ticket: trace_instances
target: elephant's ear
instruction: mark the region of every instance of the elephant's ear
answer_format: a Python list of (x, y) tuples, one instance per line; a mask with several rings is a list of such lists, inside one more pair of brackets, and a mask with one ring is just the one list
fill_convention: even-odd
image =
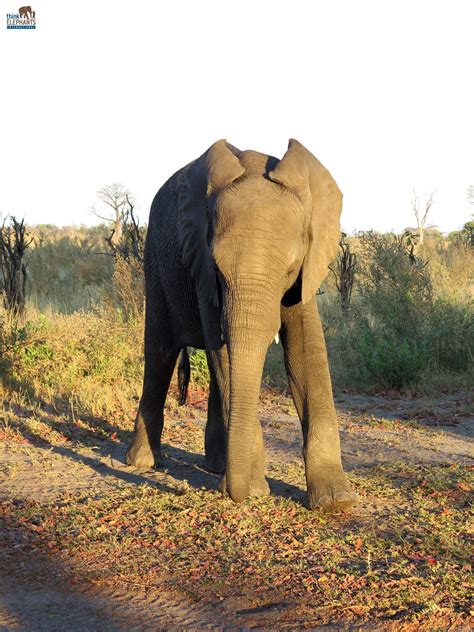
[(298, 141), (291, 139), (286, 154), (269, 175), (271, 180), (281, 184), (293, 192), (301, 201), (308, 214), (308, 226), (307, 230), (308, 242), (302, 270), (302, 302), (307, 303), (316, 293), (320, 285), (327, 274), (328, 267), (337, 252), (340, 235), (340, 216), (342, 205), (342, 194), (328, 170)]
[(197, 287), (210, 303), (218, 306), (218, 297), (216, 271), (209, 247), (212, 227), (208, 201), (211, 195), (219, 192), (244, 173), (244, 169), (238, 159), (239, 151), (224, 140), (220, 140), (215, 143), (199, 158), (183, 169), (178, 176), (178, 192), (179, 238), (182, 262), (185, 267), (189, 269)]

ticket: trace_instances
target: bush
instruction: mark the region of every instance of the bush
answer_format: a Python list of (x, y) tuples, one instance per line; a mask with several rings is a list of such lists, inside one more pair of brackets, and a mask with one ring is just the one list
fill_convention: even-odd
[(279, 388), (285, 388), (288, 386), (287, 381), (287, 376), (284, 361), (282, 343), (277, 344), (273, 342), (269, 348), (265, 360), (263, 372), (263, 382), (269, 386)]
[(387, 388), (401, 388), (418, 384), (430, 362), (426, 331), (433, 300), (432, 284), (426, 262), (414, 256), (411, 235), (407, 233), (400, 237), (392, 234), (384, 235), (370, 232), (360, 235), (360, 264), (358, 284), (358, 296), (352, 317), (343, 334), (346, 344), (351, 347), (353, 364), (351, 373), (356, 382)]
[[(85, 228), (63, 228), (43, 226), (28, 229), (35, 235), (36, 247), (27, 255), (30, 293), (26, 321), (22, 324), (0, 316), (0, 375), (5, 383), (52, 402), (71, 399), (86, 410), (99, 414), (137, 406), (129, 400), (139, 396), (142, 382), (143, 296), (143, 278), (140, 266), (133, 261), (96, 254), (104, 250), (105, 227)], [(333, 378), (337, 386), (372, 388), (403, 388), (421, 384), (449, 383), (449, 377), (461, 376), (464, 384), (472, 368), (474, 336), (472, 295), (474, 267), (473, 250), (458, 240), (433, 239), (427, 231), (423, 246), (416, 251), (409, 235), (382, 235), (370, 232), (351, 239), (351, 248), (357, 253), (359, 266), (352, 304), (347, 317), (343, 319), (333, 277), (327, 276), (318, 302), (327, 340)], [(271, 345), (262, 377), (267, 384), (282, 388), (287, 384), (281, 346)], [(209, 379), (205, 351), (190, 349), (191, 383), (204, 388)]]
[(113, 265), (113, 271), (112, 282), (108, 285), (104, 287), (102, 294), (102, 302), (107, 305), (109, 309), (116, 309), (124, 321), (141, 319), (143, 317), (145, 300), (144, 273), (142, 263), (135, 259), (126, 259), (119, 257), (115, 257)]
[(129, 408), (131, 399), (138, 397), (140, 393), (143, 367), (142, 356), (142, 321), (123, 322), (112, 314), (78, 312), (72, 315), (53, 315), (49, 317), (38, 314), (33, 315), (24, 323), (12, 320), (3, 323), (0, 333), (1, 380), (5, 385), (53, 404), (62, 400), (72, 401), (85, 412), (95, 414), (115, 413)]
[(355, 384), (377, 386), (400, 389), (418, 384), (429, 364), (429, 353), (424, 342), (411, 339), (406, 336), (400, 337), (393, 331), (385, 331), (381, 329), (374, 329), (366, 319), (362, 319), (354, 324), (348, 335), (349, 342), (355, 355), (351, 373), (352, 380)]
[(381, 235), (370, 232), (361, 235), (358, 249), (360, 266), (356, 293), (348, 319), (342, 318), (334, 296), (329, 293), (324, 301), (320, 299), (334, 376), (339, 385), (369, 388), (404, 388), (418, 385), (435, 374), (471, 372), (474, 346), (474, 330), (472, 302), (466, 299), (470, 292), (469, 277), (465, 270), (473, 266), (464, 245), (425, 245), (422, 251), (427, 260), (415, 255), (411, 236)]
[(432, 372), (461, 372), (470, 371), (472, 367), (474, 350), (474, 313), (472, 301), (461, 303), (444, 298), (440, 298), (435, 301), (429, 322), (429, 330), (427, 334), (427, 345), (430, 351), (430, 361)]
[(392, 234), (384, 235), (371, 232), (360, 235), (361, 246), (360, 265), (358, 282), (359, 298), (369, 319), (373, 319), (378, 326), (391, 331), (399, 339), (417, 339), (423, 335), (423, 327), (432, 304), (433, 293), (430, 275), (425, 261), (414, 256), (411, 247), (411, 235), (407, 233), (400, 237)]
[(437, 297), (445, 298), (460, 304), (465, 302), (467, 297), (472, 296), (474, 287), (473, 283), (474, 275), (474, 261), (473, 250), (462, 242), (456, 241), (443, 244), (433, 244), (430, 240), (426, 240), (419, 252), (428, 263), (428, 269), (431, 279), (433, 294)]

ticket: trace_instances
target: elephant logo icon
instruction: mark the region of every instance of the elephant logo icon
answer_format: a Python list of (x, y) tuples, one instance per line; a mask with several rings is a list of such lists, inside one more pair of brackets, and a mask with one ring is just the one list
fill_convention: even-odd
[(36, 29), (36, 14), (31, 6), (23, 6), (19, 8), (17, 13), (7, 13), (7, 29)]
[(24, 6), (19, 8), (19, 14), (20, 18), (34, 19), (35, 17), (35, 11), (32, 11), (32, 10), (31, 6)]

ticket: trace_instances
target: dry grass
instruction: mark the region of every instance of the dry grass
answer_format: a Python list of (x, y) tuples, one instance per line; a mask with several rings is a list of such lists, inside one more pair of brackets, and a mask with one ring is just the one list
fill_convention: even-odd
[(142, 320), (131, 320), (125, 323), (113, 312), (98, 311), (94, 313), (78, 312), (70, 315), (52, 314), (48, 316), (30, 311), (29, 318), (26, 322), (17, 322), (4, 318), (0, 332), (0, 344), (2, 352), (0, 370), (4, 387), (30, 396), (54, 405), (69, 405), (93, 414), (112, 413), (127, 409), (139, 395), (142, 376)]
[[(350, 319), (343, 319), (332, 275), (327, 276), (319, 302), (325, 329), (335, 387), (369, 391), (395, 387), (432, 393), (461, 388), (472, 380), (472, 360), (474, 352), (472, 307), (474, 263), (471, 249), (459, 239), (446, 239), (435, 231), (428, 231), (423, 246), (415, 251), (421, 265), (412, 265), (400, 238), (392, 234), (350, 238), (351, 248), (358, 252), (358, 269)], [(141, 335), (143, 300), (143, 280), (141, 270), (136, 266), (100, 253), (108, 250), (104, 238), (108, 233), (107, 227), (83, 228), (34, 227), (35, 245), (28, 254), (29, 290), (28, 323), (17, 334), (21, 336), (21, 353), (12, 359), (27, 376), (26, 383), (11, 374), (12, 352), (0, 370), (5, 382), (16, 378), (20, 388), (47, 398), (73, 398), (92, 412), (110, 411), (140, 391), (139, 378), (132, 384), (142, 367)], [(285, 390), (287, 383), (280, 349), (272, 346), (268, 355), (263, 378), (266, 384)], [(192, 356), (193, 380), (198, 386), (205, 384), (208, 376), (204, 354), (198, 352)], [(77, 384), (72, 384), (73, 368), (78, 368), (75, 355), (88, 366), (79, 370)], [(31, 366), (24, 366), (27, 356), (37, 359), (37, 376)], [(55, 356), (45, 376), (46, 355), (52, 348)], [(92, 337), (89, 342), (79, 341), (78, 332), (82, 328)], [(70, 320), (59, 317), (57, 312), (71, 314)], [(43, 335), (43, 344), (37, 341), (38, 327)], [(55, 342), (56, 331), (61, 337), (62, 347)], [(3, 327), (5, 336), (10, 336), (7, 322)], [(67, 340), (71, 353), (63, 349)]]

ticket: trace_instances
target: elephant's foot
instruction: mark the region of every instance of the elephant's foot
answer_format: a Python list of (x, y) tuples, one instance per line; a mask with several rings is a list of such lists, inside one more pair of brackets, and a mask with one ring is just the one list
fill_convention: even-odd
[(268, 496), (270, 493), (270, 488), (268, 483), (265, 477), (257, 479), (251, 481), (250, 492), (250, 496)]
[[(270, 488), (268, 483), (265, 477), (259, 477), (251, 480), (250, 486), (249, 497), (262, 496), (266, 496), (270, 494)], [(220, 482), (218, 487), (220, 491), (224, 494), (228, 494), (226, 479), (225, 473)]]
[(153, 451), (150, 446), (147, 440), (140, 439), (135, 436), (127, 450), (125, 458), (127, 465), (134, 466), (138, 468), (148, 469), (163, 466), (164, 462), (159, 448)]
[(225, 455), (220, 453), (213, 455), (206, 455), (205, 460), (205, 468), (209, 471), (215, 473), (221, 474), (225, 472), (226, 462)]
[(308, 481), (307, 500), (310, 509), (320, 509), (327, 512), (334, 512), (346, 510), (357, 501), (357, 495), (353, 492), (345, 474), (341, 467), (337, 466), (319, 466), (317, 474), (311, 477)]

